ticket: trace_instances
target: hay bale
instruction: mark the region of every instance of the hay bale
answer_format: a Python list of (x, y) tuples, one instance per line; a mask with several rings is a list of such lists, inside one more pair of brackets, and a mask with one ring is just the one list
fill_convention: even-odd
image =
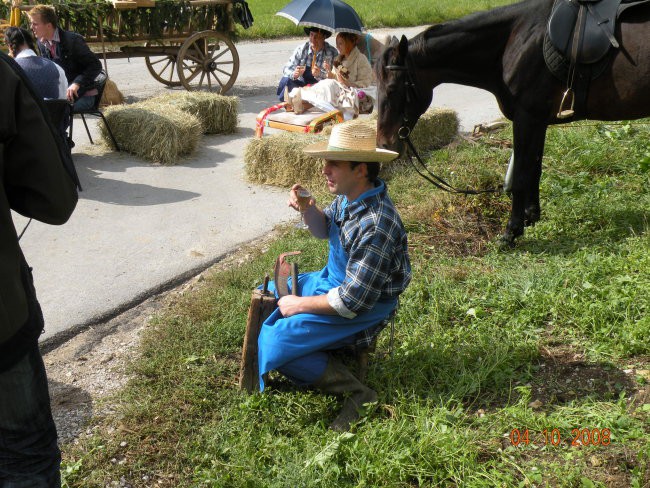
[[(104, 114), (119, 145), (122, 149), (154, 162), (166, 165), (177, 164), (180, 157), (191, 154), (195, 150), (202, 135), (202, 126), (198, 119), (177, 108), (170, 106), (162, 106), (158, 107), (138, 103), (129, 105), (118, 105), (109, 107), (105, 110)], [(99, 125), (101, 134), (106, 144), (111, 145), (110, 138), (103, 123)]]
[(161, 95), (142, 102), (146, 104), (172, 106), (198, 118), (203, 127), (203, 132), (207, 134), (227, 134), (235, 132), (238, 122), (238, 113), (239, 97), (225, 96), (207, 92), (197, 91), (189, 92), (185, 91)]
[(104, 89), (100, 103), (100, 107), (104, 107), (112, 105), (118, 105), (124, 103), (124, 96), (117, 87), (116, 83), (110, 79), (107, 79), (105, 85)]
[[(251, 140), (246, 148), (244, 158), (246, 175), (249, 181), (256, 183), (274, 185), (289, 188), (297, 182), (309, 187), (313, 191), (319, 191), (327, 192), (325, 180), (322, 174), (324, 159), (315, 159), (303, 153), (303, 148), (311, 144), (328, 139), (331, 132), (331, 126), (327, 126), (320, 134), (308, 134), (287, 132)], [(343, 123), (348, 124), (364, 124), (372, 126), (376, 126), (376, 120), (368, 118), (359, 118)]]
[(297, 182), (314, 189), (319, 186), (324, 187), (325, 183), (321, 172), (323, 165), (323, 161), (305, 155), (302, 151), (307, 145), (327, 139), (327, 137), (320, 135), (289, 133), (284, 133), (261, 138), (251, 139), (246, 148), (244, 158), (246, 175), (249, 181), (260, 184), (267, 184), (285, 187), (290, 187)]
[[(350, 125), (355, 124), (360, 124), (368, 126), (376, 130), (377, 121), (377, 117), (376, 113), (367, 117), (361, 117), (347, 121), (341, 123)], [(324, 128), (321, 134), (328, 137), (331, 133), (334, 126), (339, 124), (330, 124)]]
[(452, 142), (458, 134), (459, 120), (456, 111), (449, 109), (430, 109), (421, 116), (414, 128), (411, 135), (411, 139), (413, 143), (418, 150), (429, 150), (438, 149)]
[[(296, 133), (284, 133), (251, 140), (246, 148), (244, 159), (247, 179), (254, 183), (275, 185), (285, 187), (289, 187), (298, 182), (314, 189), (319, 186), (324, 188), (324, 180), (321, 172), (323, 165), (323, 160), (315, 161), (301, 152), (305, 146), (328, 138), (333, 126), (327, 126), (319, 135)], [(453, 110), (443, 109), (434, 109), (423, 114), (413, 131), (412, 140), (419, 150), (428, 150), (438, 148), (450, 143), (457, 135), (459, 122), (457, 115)], [(376, 128), (376, 113), (371, 116), (359, 118), (345, 122), (345, 124), (362, 124)], [(399, 171), (399, 163), (384, 164), (380, 175), (387, 178), (395, 171)]]
[[(452, 142), (458, 134), (459, 122), (456, 112), (450, 109), (430, 109), (421, 116), (414, 128), (411, 135), (411, 139), (417, 149), (422, 151), (438, 149)], [(348, 124), (365, 124), (376, 128), (377, 118), (377, 112), (375, 112), (368, 117), (358, 118), (344, 123)], [(332, 126), (328, 126), (321, 133), (328, 136), (331, 132)]]

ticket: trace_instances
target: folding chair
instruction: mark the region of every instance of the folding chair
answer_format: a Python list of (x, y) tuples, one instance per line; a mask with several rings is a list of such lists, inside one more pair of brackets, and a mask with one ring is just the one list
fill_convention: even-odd
[(256, 137), (262, 137), (265, 127), (275, 128), (288, 131), (306, 133), (317, 133), (323, 130), (326, 125), (339, 123), (344, 121), (343, 113), (338, 110), (334, 110), (329, 112), (325, 112), (312, 108), (301, 114), (296, 114), (285, 110), (287, 102), (282, 102), (260, 112), (257, 117), (256, 130)]
[[(115, 148), (116, 151), (120, 151), (118, 144), (102, 111), (100, 107), (100, 104), (106, 83), (107, 79), (107, 75), (102, 71), (95, 80), (95, 86), (98, 92), (93, 107), (83, 110), (73, 110), (71, 115), (80, 115), (81, 117), (91, 144), (94, 144), (85, 117), (86, 115), (90, 115), (100, 117), (103, 121)], [(72, 130), (70, 130), (70, 136), (72, 139)]]

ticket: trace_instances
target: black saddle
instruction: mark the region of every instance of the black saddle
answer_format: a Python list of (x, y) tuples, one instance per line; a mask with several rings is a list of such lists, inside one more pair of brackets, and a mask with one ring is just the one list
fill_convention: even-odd
[(608, 53), (611, 47), (618, 48), (619, 44), (615, 36), (617, 19), (623, 11), (633, 6), (645, 3), (650, 3), (650, 0), (557, 0), (552, 10), (548, 23), (547, 34), (552, 45), (572, 64), (591, 64), (602, 60)]

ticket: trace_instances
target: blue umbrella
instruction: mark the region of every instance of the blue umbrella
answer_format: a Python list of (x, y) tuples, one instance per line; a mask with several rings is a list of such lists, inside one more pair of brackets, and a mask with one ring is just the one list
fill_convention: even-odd
[(363, 30), (363, 25), (356, 11), (349, 5), (340, 0), (293, 0), (276, 14), (289, 19), (300, 26), (311, 26), (320, 28), (334, 33), (343, 32), (348, 32), (357, 34), (361, 34)]

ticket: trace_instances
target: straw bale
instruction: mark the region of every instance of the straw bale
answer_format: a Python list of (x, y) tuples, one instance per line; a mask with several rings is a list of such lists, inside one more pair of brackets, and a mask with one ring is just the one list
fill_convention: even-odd
[(172, 106), (197, 117), (203, 126), (203, 132), (207, 134), (227, 134), (235, 132), (238, 122), (238, 115), (239, 97), (226, 96), (200, 91), (189, 92), (185, 91), (161, 95), (142, 102), (153, 105), (168, 105)]
[(261, 138), (251, 139), (246, 148), (244, 158), (246, 175), (248, 180), (255, 183), (289, 187), (296, 183), (300, 183), (314, 189), (319, 186), (324, 186), (324, 180), (321, 172), (323, 165), (323, 161), (306, 155), (302, 151), (307, 145), (328, 139), (324, 136), (318, 135), (291, 133), (280, 133)]
[[(177, 164), (180, 157), (191, 154), (196, 148), (201, 137), (203, 127), (197, 118), (183, 111), (172, 106), (156, 107), (142, 103), (127, 105), (118, 105), (109, 107), (103, 112), (118, 143), (122, 149), (154, 162), (167, 165)], [(101, 134), (106, 144), (111, 145), (110, 138), (103, 123), (99, 125)]]
[[(250, 182), (288, 187), (299, 182), (312, 188), (325, 185), (321, 172), (324, 161), (314, 159), (305, 155), (301, 150), (308, 145), (328, 138), (333, 126), (327, 126), (319, 135), (296, 133), (284, 133), (250, 140), (245, 152), (245, 166), (247, 178)], [(442, 109), (434, 109), (423, 114), (413, 131), (412, 140), (419, 150), (428, 150), (438, 148), (450, 143), (456, 137), (458, 130), (458, 118), (454, 110)], [(376, 128), (376, 115), (364, 117), (344, 122), (344, 124), (362, 124)], [(399, 163), (389, 163), (382, 166), (381, 177), (389, 177), (392, 172), (399, 171)]]
[(411, 139), (418, 150), (429, 150), (438, 149), (452, 142), (458, 134), (459, 120), (456, 111), (449, 109), (430, 109), (421, 116), (414, 128), (411, 135)]
[(124, 97), (114, 81), (110, 79), (107, 79), (102, 96), (100, 103), (100, 107), (105, 107), (111, 105), (118, 105), (124, 103)]
[[(430, 109), (421, 116), (414, 128), (411, 135), (411, 139), (418, 150), (429, 150), (438, 149), (452, 142), (458, 134), (459, 122), (456, 112), (450, 109)], [(377, 118), (377, 112), (374, 113), (368, 117), (362, 117), (343, 123), (350, 124), (365, 124), (370, 126), (376, 128)], [(321, 133), (328, 136), (331, 132), (333, 126), (327, 126)]]

